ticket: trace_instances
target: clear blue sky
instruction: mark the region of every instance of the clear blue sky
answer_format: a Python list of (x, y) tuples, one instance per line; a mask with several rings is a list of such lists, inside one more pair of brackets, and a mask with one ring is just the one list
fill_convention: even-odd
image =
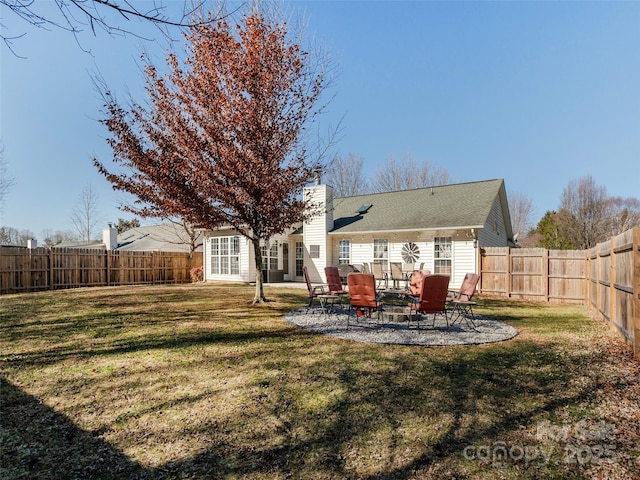
[[(640, 197), (640, 2), (338, 2), (291, 2), (292, 8), (308, 15), (308, 30), (332, 55), (340, 71), (333, 91), (336, 95), (320, 127), (334, 125), (344, 115), (342, 137), (334, 150), (343, 156), (352, 153), (363, 158), (367, 169), (376, 169), (390, 155), (409, 156), (445, 167), (460, 182), (504, 177), (508, 192), (521, 192), (533, 200), (535, 223), (548, 210), (557, 209), (564, 186), (588, 173), (613, 196)], [(33, 231), (69, 229), (69, 215), (87, 184), (97, 192), (104, 222), (132, 217), (116, 208), (123, 199), (97, 172), (90, 161), (94, 155), (108, 161), (111, 153), (105, 141), (107, 131), (99, 123), (101, 103), (91, 81), (91, 72), (99, 71), (123, 101), (129, 91), (139, 97), (145, 84), (136, 61), (143, 46), (160, 62), (164, 59), (163, 41), (142, 41), (134, 37), (114, 38), (99, 31), (95, 37), (89, 29), (79, 35), (80, 44), (94, 54), (83, 53), (72, 34), (60, 30), (44, 31), (29, 26), (2, 9), (3, 34), (27, 34), (13, 43), (16, 51), (27, 59), (17, 58), (1, 44), (1, 106), (0, 131), (9, 167), (17, 183), (6, 199), (0, 224)], [(158, 39), (159, 35), (151, 27), (135, 22), (120, 25)], [(54, 2), (38, 2), (54, 13)]]

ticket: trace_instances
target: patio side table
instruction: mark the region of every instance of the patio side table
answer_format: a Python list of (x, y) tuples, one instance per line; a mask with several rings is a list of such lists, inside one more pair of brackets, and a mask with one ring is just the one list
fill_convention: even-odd
[(454, 300), (448, 303), (451, 305), (452, 315), (452, 320), (449, 326), (453, 326), (457, 322), (464, 318), (466, 322), (468, 327), (476, 329), (475, 319), (475, 315), (473, 312), (473, 308), (478, 303), (471, 301)]
[(334, 312), (335, 306), (336, 301), (340, 300), (341, 297), (339, 295), (329, 294), (323, 294), (316, 296), (319, 300), (321, 306), (322, 314), (326, 319)]

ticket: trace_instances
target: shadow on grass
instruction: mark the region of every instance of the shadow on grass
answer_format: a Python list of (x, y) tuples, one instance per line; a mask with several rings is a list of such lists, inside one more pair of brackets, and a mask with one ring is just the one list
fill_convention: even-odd
[[(599, 369), (599, 359), (588, 352), (563, 352), (562, 347), (541, 336), (539, 341), (518, 340), (497, 345), (436, 348), (366, 345), (332, 339), (285, 325), (237, 321), (224, 330), (207, 326), (207, 312), (198, 329), (171, 330), (171, 322), (159, 322), (154, 314), (140, 317), (161, 326), (131, 338), (115, 333), (105, 343), (80, 340), (76, 342), (52, 341), (63, 330), (73, 339), (74, 323), (51, 324), (50, 341), (41, 347), (3, 356), (6, 366), (19, 370), (43, 367), (70, 359), (125, 354), (155, 349), (182, 350), (192, 347), (220, 344), (238, 346), (238, 362), (216, 357), (218, 365), (228, 361), (234, 376), (244, 372), (247, 381), (235, 384), (244, 402), (231, 418), (214, 416), (211, 410), (198, 411), (206, 418), (194, 428), (179, 424), (177, 434), (192, 437), (199, 453), (174, 459), (156, 468), (147, 469), (101, 438), (101, 432), (87, 432), (8, 381), (1, 380), (1, 418), (2, 478), (297, 478), (389, 479), (467, 477), (475, 470), (497, 477), (526, 478), (580, 478), (582, 471), (571, 471), (571, 467), (531, 465), (527, 471), (520, 463), (497, 470), (463, 459), (464, 447), (514, 439), (521, 444), (532, 439), (522, 433), (544, 419), (553, 418), (566, 408), (588, 403), (593, 392), (601, 388), (598, 379), (585, 375), (571, 387), (567, 387), (578, 365)], [(528, 321), (530, 304), (481, 302), (480, 307), (517, 322)], [(286, 293), (261, 310), (286, 313), (304, 294)], [(124, 328), (120, 312), (112, 312), (113, 322), (99, 328)], [(80, 320), (81, 324), (93, 323), (87, 333), (103, 321), (92, 314)], [(22, 334), (43, 334), (37, 325), (32, 329), (20, 326)], [(194, 356), (194, 366), (205, 365), (211, 359)], [(167, 408), (169, 403), (151, 403), (150, 410)], [(128, 417), (117, 417), (116, 422), (127, 423)], [(206, 389), (196, 401), (211, 393)], [(104, 300), (104, 309), (113, 304)], [(60, 379), (51, 385), (61, 387)]]
[(145, 338), (136, 338), (117, 339), (107, 344), (97, 344), (88, 349), (83, 342), (76, 345), (63, 345), (13, 354), (4, 355), (3, 361), (9, 366), (14, 363), (21, 366), (34, 367), (43, 367), (70, 359), (80, 359), (101, 356), (127, 354), (159, 349), (176, 350), (193, 347), (217, 344), (234, 345), (242, 346), (254, 341), (279, 340), (290, 338), (296, 338), (311, 337), (318, 334), (302, 329), (286, 327), (278, 330), (266, 330), (258, 329), (246, 331), (230, 332), (223, 332), (215, 330), (207, 331), (192, 331), (156, 333)]
[[(598, 384), (590, 383), (571, 391), (561, 388), (567, 381), (567, 374), (560, 370), (546, 378), (537, 380), (525, 372), (554, 363), (558, 360), (554, 352), (540, 352), (540, 345), (524, 343), (516, 347), (498, 352), (487, 349), (461, 349), (454, 352), (450, 360), (434, 360), (425, 364), (415, 362), (415, 352), (407, 351), (407, 360), (394, 356), (394, 366), (373, 370), (366, 366), (366, 352), (347, 354), (336, 364), (335, 359), (321, 359), (318, 363), (333, 363), (339, 383), (335, 388), (347, 391), (346, 395), (317, 414), (293, 414), (282, 406), (297, 401), (284, 385), (271, 392), (269, 386), (263, 388), (263, 416), (278, 417), (281, 426), (276, 436), (283, 438), (276, 446), (263, 447), (257, 442), (230, 444), (207, 450), (196, 456), (162, 468), (176, 477), (187, 472), (210, 472), (213, 465), (220, 477), (240, 475), (249, 478), (305, 478), (303, 472), (313, 472), (313, 478), (401, 479), (416, 478), (417, 472), (428, 472), (442, 462), (458, 466), (467, 461), (461, 457), (466, 446), (483, 445), (521, 435), (523, 426), (533, 428), (537, 422), (568, 406), (587, 401)], [(425, 419), (448, 418), (447, 422), (431, 441), (417, 441), (416, 451), (408, 454), (406, 461), (394, 459), (394, 455), (407, 450), (398, 432), (407, 428), (407, 414)], [(385, 452), (390, 457), (373, 473), (358, 472), (349, 453), (360, 449), (363, 455)], [(372, 451), (368, 451), (367, 439), (374, 443), (377, 433), (387, 430), (391, 432), (384, 442), (373, 445)], [(530, 472), (533, 477), (544, 472), (540, 464), (532, 464)], [(564, 470), (563, 475), (581, 479), (579, 465), (576, 472)], [(522, 471), (523, 465), (514, 465), (521, 478), (530, 478)], [(309, 370), (309, 384), (313, 383), (315, 367)], [(317, 371), (325, 372), (328, 365), (317, 365)], [(427, 430), (432, 426), (427, 423), (415, 427)], [(558, 473), (551, 464), (551, 478)], [(440, 478), (435, 475), (420, 478)]]
[(0, 436), (1, 460), (0, 477), (7, 479), (18, 478), (41, 479), (66, 479), (79, 478), (108, 479), (119, 478), (138, 479), (149, 478), (141, 466), (100, 438), (99, 432), (93, 433), (80, 429), (68, 418), (57, 413), (3, 378), (0, 378)]
[[(1, 379), (2, 478), (222, 478), (240, 476), (247, 478), (305, 478), (304, 472), (313, 472), (315, 478), (405, 479), (415, 477), (416, 472), (427, 472), (442, 462), (460, 462), (465, 446), (485, 444), (511, 435), (564, 407), (588, 400), (597, 385), (590, 383), (572, 391), (562, 391), (568, 375), (560, 368), (541, 381), (529, 372), (558, 363), (557, 352), (540, 350), (539, 344), (521, 343), (501, 350), (477, 348), (451, 349), (449, 359), (435, 356), (425, 363), (415, 361), (422, 352), (409, 348), (373, 369), (369, 360), (379, 361), (388, 354), (382, 346), (373, 355), (371, 349), (344, 349), (341, 360), (319, 357), (308, 371), (310, 385), (333, 366), (337, 388), (345, 392), (342, 398), (315, 415), (282, 406), (299, 403), (298, 395), (283, 384), (262, 384), (263, 402), (260, 406), (263, 417), (276, 416), (280, 422), (277, 444), (265, 447), (257, 440), (246, 442), (222, 439), (194, 457), (178, 459), (156, 468), (146, 469), (100, 438), (100, 432), (88, 432), (5, 380)], [(405, 428), (409, 412), (419, 418), (432, 419), (446, 417), (448, 421), (432, 440), (422, 444), (406, 461), (392, 462), (393, 455), (373, 473), (358, 472), (349, 464), (347, 452), (356, 447), (367, 450), (366, 440), (387, 429), (392, 433), (383, 443), (373, 446), (382, 451), (403, 450), (402, 440), (394, 437), (395, 432)], [(198, 435), (207, 436), (212, 432), (202, 431)], [(430, 429), (429, 423), (417, 427)], [(480, 417), (492, 418), (488, 423)]]

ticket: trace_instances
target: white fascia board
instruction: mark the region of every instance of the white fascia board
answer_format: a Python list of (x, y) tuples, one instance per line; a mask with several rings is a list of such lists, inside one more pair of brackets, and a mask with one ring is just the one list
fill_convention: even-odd
[(476, 229), (484, 228), (484, 225), (478, 225), (453, 226), (441, 227), (418, 228), (402, 229), (385, 230), (363, 231), (352, 231), (348, 232), (336, 231), (331, 231), (327, 233), (330, 235), (353, 235), (376, 234), (386, 234), (395, 233), (416, 232), (431, 231), (446, 230), (464, 230), (473, 228)]

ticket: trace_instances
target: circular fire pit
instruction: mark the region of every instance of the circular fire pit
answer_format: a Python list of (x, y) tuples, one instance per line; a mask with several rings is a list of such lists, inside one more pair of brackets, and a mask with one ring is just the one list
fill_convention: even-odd
[(323, 314), (320, 308), (300, 308), (289, 313), (284, 316), (285, 321), (291, 324), (310, 331), (343, 339), (366, 343), (396, 344), (434, 346), (479, 344), (503, 341), (515, 337), (519, 332), (513, 327), (501, 321), (475, 315), (474, 326), (461, 321), (449, 327), (443, 315), (437, 315), (434, 323), (431, 315), (423, 317), (418, 329), (415, 319), (407, 323), (408, 307), (399, 306), (395, 307), (384, 306), (386, 310), (398, 308), (377, 319), (377, 312), (370, 318), (358, 318), (352, 313), (348, 319), (348, 310), (345, 305), (343, 308), (338, 307), (329, 315)]

